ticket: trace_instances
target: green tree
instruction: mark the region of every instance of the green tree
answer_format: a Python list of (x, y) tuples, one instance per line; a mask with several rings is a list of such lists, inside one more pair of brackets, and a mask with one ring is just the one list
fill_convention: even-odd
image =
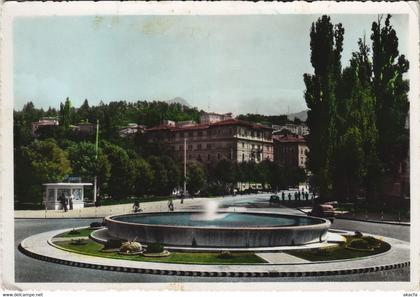
[(21, 148), (21, 154), (17, 158), (15, 168), (15, 188), (17, 199), (21, 201), (40, 203), (43, 198), (42, 192), (43, 188), (42, 184), (50, 182), (61, 182), (71, 171), (71, 167), (66, 152), (59, 147), (53, 139), (42, 141), (34, 141), (29, 145)]
[(68, 130), (70, 125), (71, 125), (72, 116), (72, 112), (71, 103), (70, 99), (67, 97), (64, 104), (61, 103), (60, 106), (60, 117), (61, 125), (65, 128), (63, 129)]
[(110, 166), (110, 176), (108, 182), (108, 192), (113, 198), (118, 199), (122, 199), (127, 197), (133, 192), (133, 188), (134, 168), (131, 163), (127, 153), (124, 149), (116, 145), (107, 142), (103, 142), (103, 151), (107, 158), (109, 162)]
[(99, 185), (106, 183), (110, 175), (110, 165), (107, 158), (103, 153), (101, 149), (98, 150), (98, 155), (96, 158), (95, 144), (87, 142), (78, 142), (80, 143), (75, 143), (68, 148), (67, 150), (69, 158), (72, 168), (72, 174), (81, 177), (83, 181), (88, 182), (92, 182), (95, 176), (97, 176)]
[(313, 188), (319, 192), (321, 199), (327, 199), (331, 196), (332, 184), (333, 160), (337, 142), (337, 136), (335, 115), (337, 106), (336, 97), (336, 87), (341, 78), (341, 55), (343, 44), (344, 29), (341, 24), (332, 25), (329, 17), (324, 15), (312, 24), (310, 35), (311, 59), (311, 63), (314, 69), (314, 74), (304, 74), (304, 81), (306, 86), (305, 97), (306, 102), (309, 109), (307, 123), (311, 132), (307, 139), (309, 148), (308, 166), (313, 175)]
[[(388, 14), (383, 25), (382, 21), (383, 17), (379, 17), (377, 22), (372, 22), (372, 32), (371, 37), (373, 54), (372, 58), (373, 70), (373, 89), (376, 99), (376, 118), (379, 135), (378, 141), (379, 153), (379, 157), (384, 166), (387, 173), (391, 173), (398, 163), (405, 158), (408, 151), (408, 133), (405, 126), (409, 105), (408, 99), (409, 83), (404, 77), (409, 68), (409, 64), (404, 55), (399, 54), (398, 46), (399, 44), (397, 35), (390, 22), (392, 16)], [(397, 154), (396, 152), (401, 151), (398, 147), (405, 147), (404, 154)]]
[(134, 195), (138, 197), (144, 196), (146, 194), (150, 193), (153, 182), (153, 172), (151, 167), (149, 163), (145, 160), (141, 158), (136, 158), (133, 163), (134, 169)]
[(151, 156), (148, 161), (151, 167), (153, 176), (151, 190), (153, 194), (162, 195), (168, 194), (167, 189), (169, 182), (168, 170), (166, 169), (164, 164), (160, 158), (156, 156)]
[(200, 163), (196, 162), (192, 162), (188, 164), (187, 175), (187, 188), (188, 192), (192, 195), (203, 189), (206, 179), (206, 174), (204, 166)]

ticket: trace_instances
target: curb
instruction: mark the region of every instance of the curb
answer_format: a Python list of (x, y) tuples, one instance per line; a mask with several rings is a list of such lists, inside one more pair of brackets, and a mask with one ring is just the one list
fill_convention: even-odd
[(100, 265), (59, 259), (34, 253), (27, 250), (19, 243), (18, 250), (25, 255), (35, 259), (58, 264), (76, 267), (110, 271), (147, 274), (166, 275), (188, 276), (207, 277), (311, 277), (324, 276), (345, 275), (367, 273), (410, 267), (410, 261), (395, 264), (375, 266), (375, 267), (349, 269), (322, 271), (310, 271), (288, 272), (271, 271), (257, 272), (231, 272), (215, 271), (211, 272), (207, 271), (190, 271), (186, 270), (182, 271), (178, 270), (158, 269), (136, 268), (131, 268), (119, 266), (105, 265)]
[(383, 221), (374, 220), (358, 219), (356, 218), (340, 217), (339, 216), (335, 218), (338, 219), (354, 221), (358, 221), (365, 222), (382, 224), (395, 225), (405, 226), (409, 226), (411, 225), (410, 223), (402, 222)]

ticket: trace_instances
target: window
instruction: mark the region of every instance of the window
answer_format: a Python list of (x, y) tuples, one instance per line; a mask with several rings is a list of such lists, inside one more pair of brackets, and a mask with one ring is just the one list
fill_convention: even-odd
[(244, 153), (242, 153), (242, 162), (244, 162), (245, 158)]
[(202, 155), (198, 154), (197, 159), (199, 161), (201, 161), (201, 156)]
[(206, 149), (211, 149), (211, 144), (209, 143), (207, 143), (206, 147), (208, 148)]
[(198, 131), (198, 136), (201, 136), (199, 137), (203, 136), (203, 132), (202, 131)]
[(188, 150), (192, 150), (193, 148), (193, 146), (192, 145), (188, 145)]
[(188, 156), (188, 159), (191, 159), (192, 157), (190, 153)]
[(189, 133), (188, 131), (188, 136), (191, 137), (193, 136), (193, 132), (191, 130)]
[(244, 148), (244, 142), (242, 142), (242, 148)]
[(201, 142), (200, 144), (197, 144), (197, 150), (201, 150), (202, 148)]
[(54, 201), (55, 195), (55, 190), (53, 189), (49, 189), (48, 192), (48, 200), (50, 201)]
[(217, 153), (217, 157), (219, 161), (221, 157), (220, 153)]
[(210, 154), (208, 154), (207, 159), (208, 160), (210, 160), (211, 159)]
[(78, 188), (76, 189), (74, 189), (73, 192), (74, 200), (82, 200), (82, 189)]

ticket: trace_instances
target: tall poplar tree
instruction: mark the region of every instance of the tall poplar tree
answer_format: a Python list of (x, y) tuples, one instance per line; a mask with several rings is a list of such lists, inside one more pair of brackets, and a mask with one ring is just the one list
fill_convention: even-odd
[(310, 134), (308, 138), (309, 153), (308, 160), (308, 166), (313, 176), (311, 183), (315, 190), (319, 192), (321, 199), (328, 199), (332, 191), (332, 176), (334, 169), (334, 157), (337, 143), (336, 114), (337, 108), (336, 89), (337, 85), (341, 78), (341, 55), (343, 47), (343, 43), (344, 29), (341, 24), (333, 25), (329, 16), (324, 15), (312, 24), (310, 35), (311, 59), (311, 63), (314, 69), (314, 74), (304, 74), (304, 81), (306, 86), (305, 97), (306, 102), (309, 109), (307, 123), (310, 129)]
[(387, 15), (384, 23), (382, 23), (383, 17), (379, 17), (377, 21), (372, 23), (372, 33), (371, 35), (373, 54), (372, 60), (373, 64), (373, 88), (376, 99), (376, 111), (377, 126), (379, 133), (378, 145), (379, 147), (379, 157), (383, 164), (385, 170), (385, 174), (391, 174), (401, 160), (405, 158), (408, 150), (408, 135), (405, 126), (409, 106), (408, 99), (409, 82), (403, 77), (409, 68), (409, 64), (404, 55), (400, 55), (398, 48), (399, 42), (395, 31), (390, 23), (391, 15)]

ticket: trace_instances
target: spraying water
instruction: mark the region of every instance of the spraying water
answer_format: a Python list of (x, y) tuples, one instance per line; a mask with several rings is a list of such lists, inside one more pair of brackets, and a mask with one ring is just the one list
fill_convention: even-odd
[(201, 214), (191, 216), (193, 220), (213, 220), (222, 218), (226, 216), (226, 214), (224, 213), (218, 213), (219, 205), (218, 201), (210, 200), (205, 202), (204, 207), (204, 212)]

